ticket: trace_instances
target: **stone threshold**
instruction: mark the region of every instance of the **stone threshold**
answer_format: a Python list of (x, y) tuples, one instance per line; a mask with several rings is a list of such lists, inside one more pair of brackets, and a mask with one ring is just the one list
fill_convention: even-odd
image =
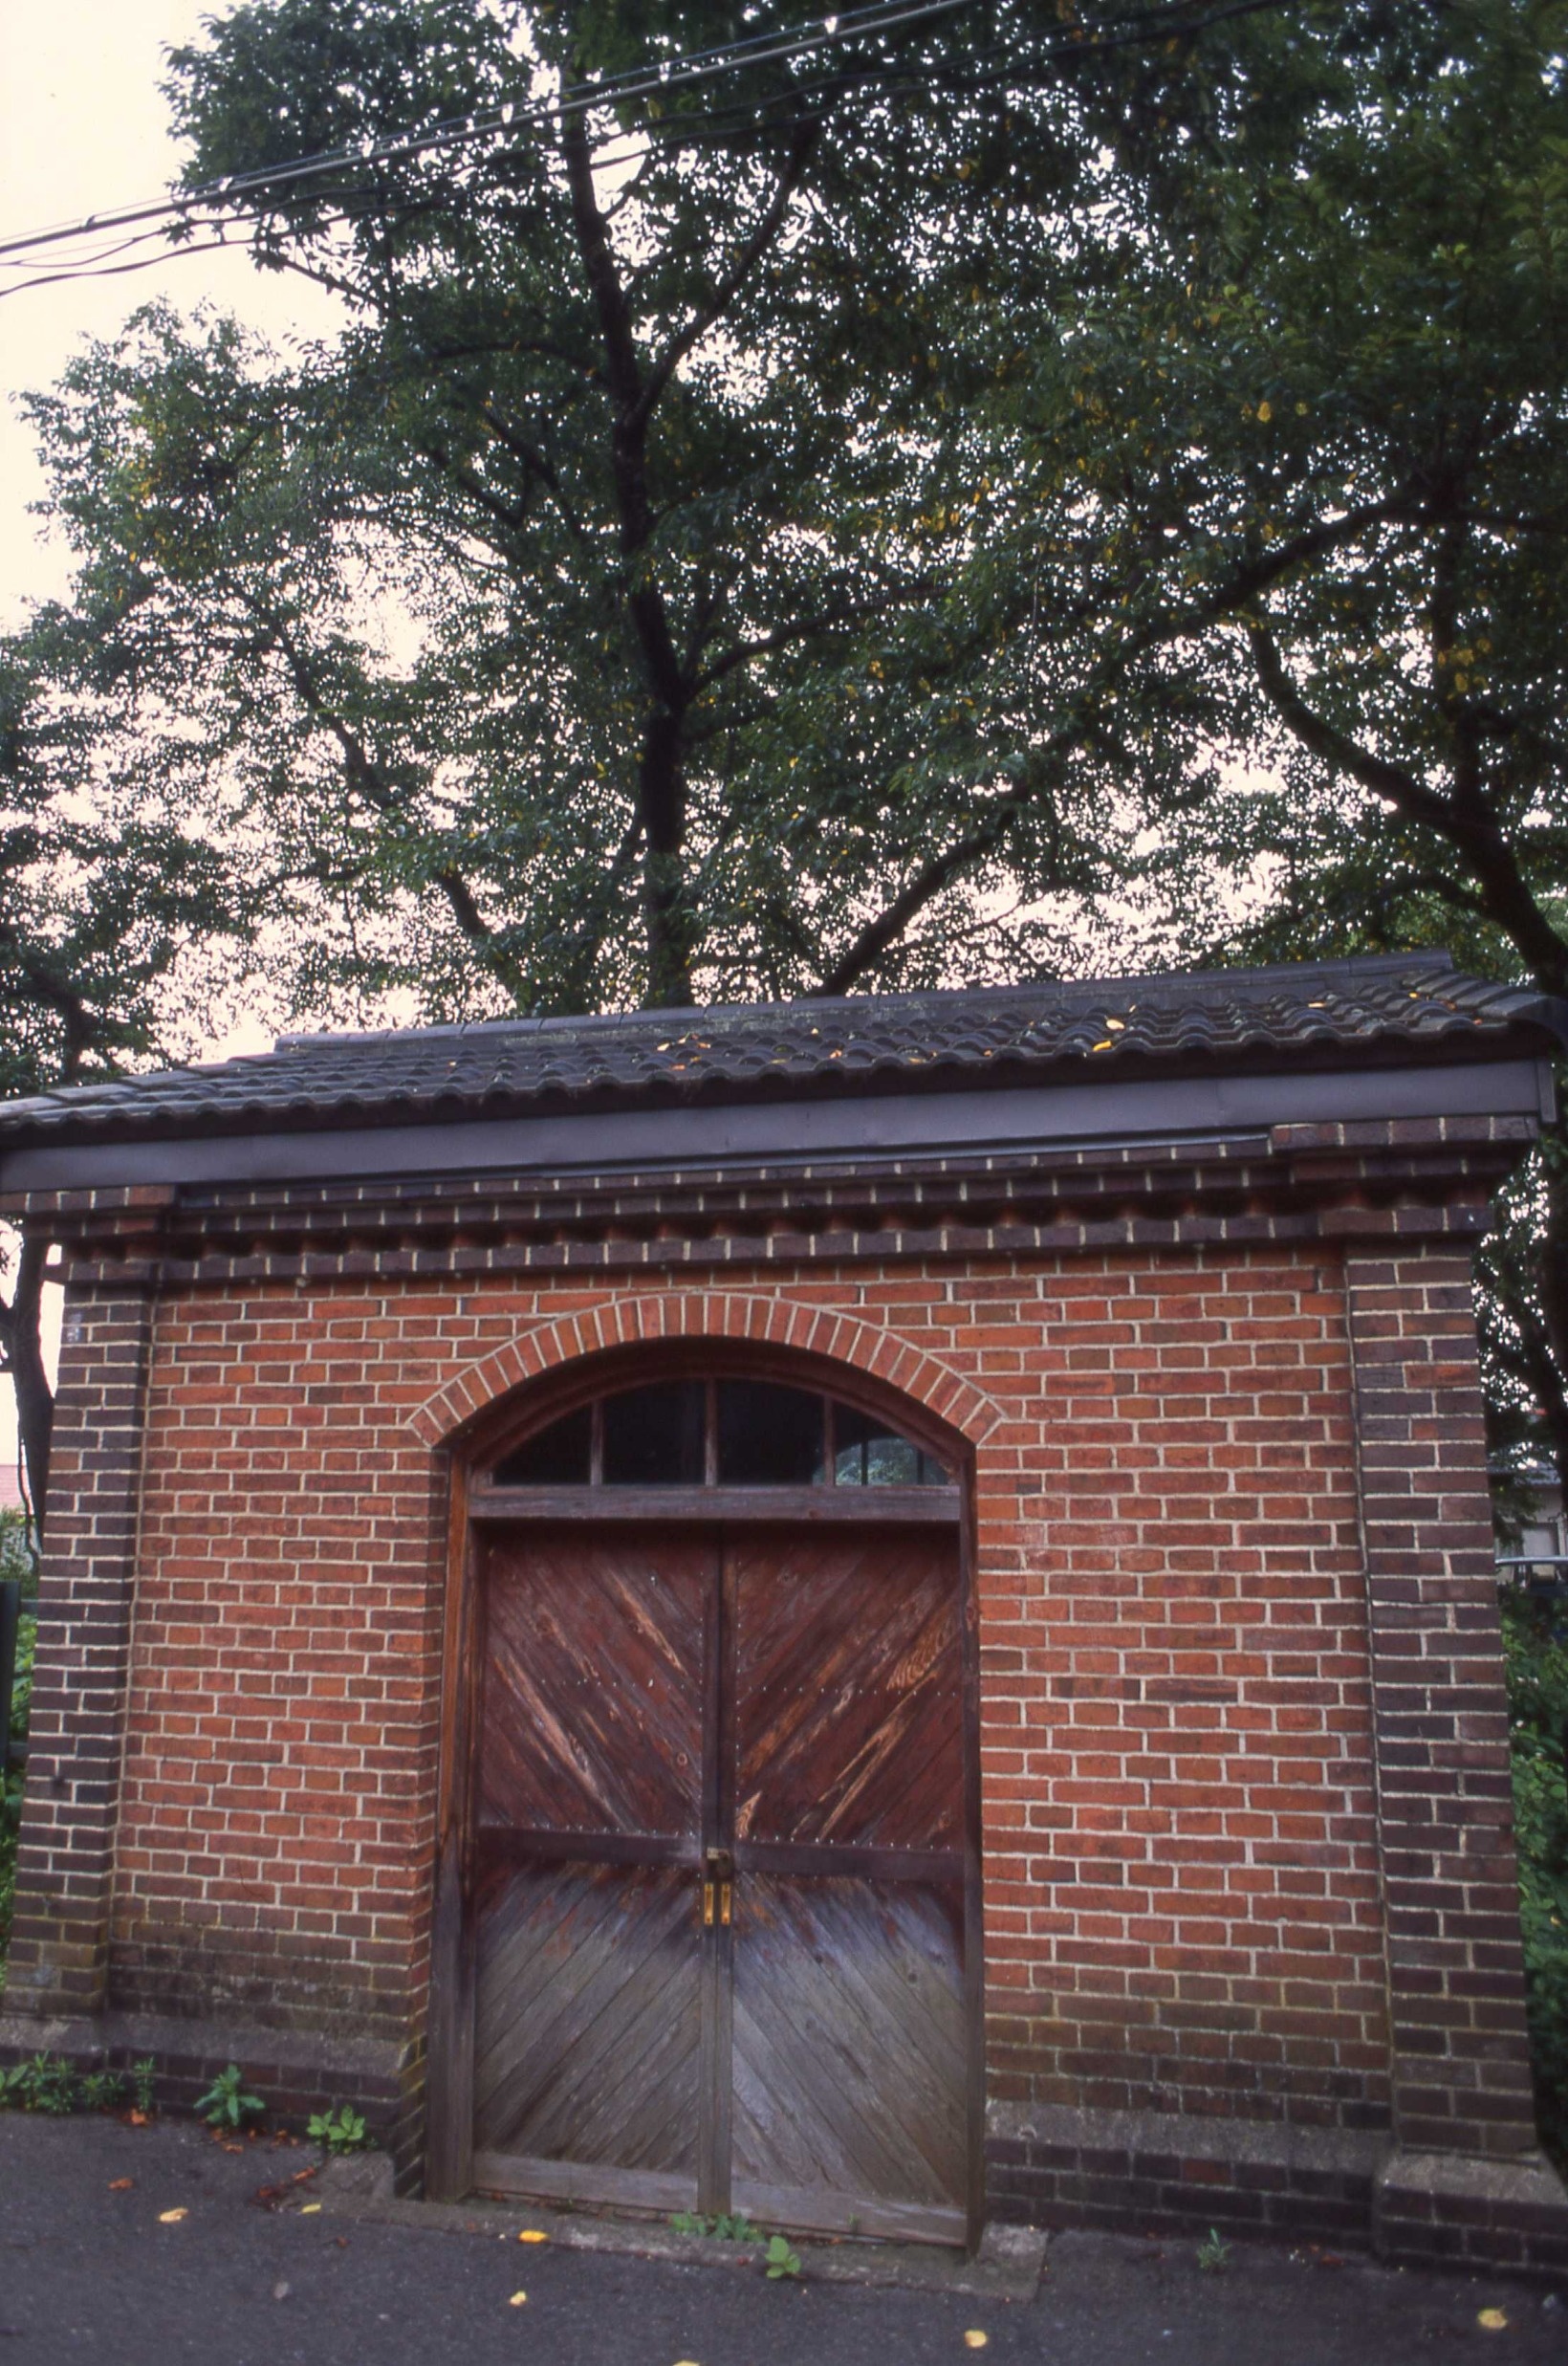
[[(513, 2242), (522, 2227), (534, 2228), (563, 2248), (631, 2255), (668, 2263), (763, 2274), (767, 2244), (683, 2234), (663, 2224), (594, 2210), (569, 2211), (477, 2199), (446, 2204), (397, 2197), (391, 2162), (381, 2155), (329, 2160), (310, 2191), (326, 2214), (376, 2224)], [(1027, 2303), (1037, 2289), (1050, 2238), (1032, 2227), (989, 2226), (977, 2257), (928, 2246), (790, 2236), (800, 2261), (802, 2280), (912, 2289), (996, 2302)]]

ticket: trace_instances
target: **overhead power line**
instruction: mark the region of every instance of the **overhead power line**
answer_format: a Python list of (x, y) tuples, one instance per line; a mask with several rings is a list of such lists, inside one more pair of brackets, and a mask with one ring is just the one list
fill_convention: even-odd
[(369, 142), (221, 178), (163, 197), (99, 211), (73, 223), (54, 226), (0, 242), (0, 259), (100, 232), (233, 205), (233, 200), (346, 170), (359, 169), (491, 137), (533, 124), (555, 123), (581, 114), (690, 87), (737, 69), (784, 59), (828, 42), (838, 45), (957, 12), (972, 0), (874, 0), (874, 5), (817, 19), (781, 33), (756, 35), (720, 50), (688, 54), (603, 81), (571, 86), (558, 97), (512, 102), (437, 122), (425, 131), (383, 142)]
[[(572, 116), (693, 85), (715, 76), (855, 37), (956, 12), (971, 0), (881, 0), (879, 5), (718, 51), (685, 56), (610, 82), (577, 86), (560, 98), (463, 117), (397, 142), (367, 143), (208, 183), (156, 203), (101, 213), (0, 244), (0, 270), (25, 270), (41, 249), (148, 224), (140, 232), (0, 289), (0, 299), (50, 284), (137, 273), (178, 255), (261, 249), (262, 237), (234, 235), (248, 228), (259, 231), (272, 207), (265, 203), (236, 208), (234, 200), (352, 169), (363, 169), (528, 126), (560, 123)], [(1027, 57), (1003, 58), (992, 51), (959, 87), (967, 96), (1000, 82), (1025, 79), (1031, 64), (1162, 42), (1241, 17), (1288, 9), (1295, 0), (1226, 0), (1206, 8), (1201, 0), (1165, 0), (1089, 27), (1079, 20), (1047, 28)], [(735, 101), (708, 115), (679, 115), (617, 135), (595, 154), (596, 168), (636, 162), (658, 148), (726, 138), (755, 123), (756, 107)], [(847, 89), (859, 77), (849, 65), (776, 95), (798, 100)], [(356, 218), (355, 197), (377, 193), (370, 185), (335, 189), (336, 209), (319, 218), (318, 228), (334, 228)], [(178, 220), (214, 234), (171, 245), (163, 225)], [(112, 259), (151, 243), (158, 251), (125, 262)], [(893, 77), (908, 80), (912, 68)]]

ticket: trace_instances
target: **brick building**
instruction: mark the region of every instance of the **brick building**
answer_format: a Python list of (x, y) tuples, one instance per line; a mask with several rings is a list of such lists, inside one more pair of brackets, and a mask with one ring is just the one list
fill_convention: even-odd
[(1534, 2145), (1469, 1254), (1493, 1191), (1550, 1108), (1555, 1007), (1416, 956), (1282, 970), (286, 1041), (270, 1056), (66, 1092), (0, 1112), (0, 1209), (62, 1242), (68, 1280), (38, 1676), (3, 2047), (158, 2057), (176, 2089), (234, 2055), (273, 2097), (371, 2106), (408, 2182), (664, 2208), (740, 2206), (774, 2223), (959, 2239), (985, 2219), (1292, 2230), (1421, 2256), (1568, 2265), (1568, 2207)]

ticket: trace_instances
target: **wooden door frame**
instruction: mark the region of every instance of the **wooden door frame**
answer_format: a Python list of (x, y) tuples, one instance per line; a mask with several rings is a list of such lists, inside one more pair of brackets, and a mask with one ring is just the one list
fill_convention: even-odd
[(426, 2051), (425, 2190), (427, 2200), (459, 2201), (472, 2189), (475, 1969), (473, 1919), (467, 1908), (471, 1885), (471, 1840), (482, 1591), (476, 1577), (477, 1538), (468, 1515), (470, 1458), (450, 1457), (446, 1578), (444, 1603), (442, 1708), (439, 1748), (437, 1822)]
[[(686, 1340), (587, 1354), (544, 1382), (525, 1383), (450, 1447), (437, 1812), (426, 2057), (425, 2189), (427, 2199), (459, 2202), (472, 2189), (475, 1926), (470, 1911), (478, 1680), (483, 1650), (483, 1592), (476, 1572), (483, 1525), (471, 1495), (472, 1475), (520, 1439), (605, 1391), (668, 1375), (752, 1378), (820, 1391), (895, 1421), (900, 1431), (956, 1467), (958, 1474), (957, 1544), (964, 1782), (964, 2006), (967, 2045), (967, 2230), (969, 2250), (977, 2249), (986, 2221), (985, 1953), (983, 1898), (979, 1623), (972, 1450), (961, 1435), (892, 1388), (819, 1355), (723, 1341)], [(672, 1490), (607, 1509), (610, 1517), (681, 1520), (686, 1516)], [(526, 1524), (530, 1511), (513, 1498), (504, 1506), (508, 1523)], [(735, 1495), (726, 1493), (726, 1516), (739, 1525), (746, 1518)], [(563, 1509), (557, 1498), (550, 1510), (541, 1499), (534, 1516), (558, 1523)], [(781, 1512), (758, 1502), (753, 1517), (776, 1525)], [(860, 1520), (876, 1519), (877, 1505), (870, 1496), (857, 1509)], [(816, 1524), (808, 1515), (798, 1522), (803, 1535)]]

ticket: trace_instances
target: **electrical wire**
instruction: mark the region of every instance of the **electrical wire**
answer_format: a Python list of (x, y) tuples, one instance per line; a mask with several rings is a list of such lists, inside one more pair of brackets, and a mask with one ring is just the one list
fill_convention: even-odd
[(817, 20), (786, 33), (755, 35), (724, 49), (692, 54), (599, 83), (573, 85), (557, 99), (504, 104), (496, 108), (445, 120), (422, 134), (323, 152), (285, 164), (225, 177), (163, 198), (108, 209), (69, 225), (57, 225), (0, 242), (0, 257), (157, 218), (166, 218), (310, 178), (407, 158), (534, 123), (562, 123), (570, 117), (684, 88), (735, 69), (793, 56), (827, 41), (838, 43), (958, 12), (972, 0), (878, 0), (876, 5)]
[[(230, 234), (249, 226), (261, 227), (277, 209), (270, 205), (234, 211), (228, 201), (213, 221), (198, 218), (198, 201), (210, 209), (219, 199), (195, 190), (157, 210), (160, 226), (0, 289), (0, 299), (49, 285), (136, 273), (175, 254), (258, 251), (266, 240)], [(1001, 82), (1022, 87), (1041, 66), (1201, 32), (1212, 25), (1289, 7), (1293, 0), (1228, 0), (1226, 5), (1204, 9), (1200, 0), (1167, 0), (1167, 4), (1133, 11), (1093, 32), (1080, 24), (1050, 28), (1029, 57), (1011, 56), (989, 73), (969, 73), (953, 85), (955, 94), (971, 95)], [(869, 60), (863, 67), (845, 66), (754, 102), (736, 101), (715, 111), (652, 121), (594, 152), (596, 171), (640, 163), (657, 151), (757, 130), (759, 113), (770, 107), (792, 107), (831, 91), (842, 96), (875, 70), (884, 91), (916, 79), (914, 70)], [(386, 207), (385, 193), (374, 182), (333, 191), (337, 211), (316, 220), (316, 231), (364, 218), (353, 201), (359, 196)], [(0, 270), (26, 270), (38, 246), (84, 234), (80, 227), (74, 234), (60, 230), (0, 247)], [(940, 5), (861, 11), (859, 19), (824, 19), (839, 28), (876, 16), (878, 23), (949, 12), (969, 0), (940, 0)], [(354, 152), (358, 167), (404, 159), (435, 143), (431, 139), (382, 150)], [(161, 225), (173, 218), (193, 229), (217, 230), (213, 237), (180, 242)], [(158, 251), (130, 262), (115, 263), (109, 259), (148, 244)], [(563, 119), (565, 109), (553, 105), (527, 120), (541, 121)], [(595, 106), (618, 102), (620, 95), (596, 85)], [(346, 154), (315, 166), (316, 170), (343, 169)], [(238, 182), (207, 185), (208, 191), (236, 192)], [(98, 231), (109, 227), (110, 216), (92, 217)], [(271, 186), (271, 176), (254, 175), (248, 181)], [(667, 79), (651, 85), (667, 91)]]

